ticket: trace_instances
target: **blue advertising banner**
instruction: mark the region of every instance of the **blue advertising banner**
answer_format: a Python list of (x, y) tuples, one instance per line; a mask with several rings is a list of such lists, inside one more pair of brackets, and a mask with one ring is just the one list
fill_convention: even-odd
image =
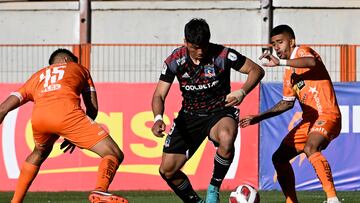
[[(360, 83), (335, 83), (334, 86), (342, 114), (342, 126), (341, 135), (331, 142), (327, 148), (322, 152), (327, 159), (331, 167), (335, 184), (336, 190), (359, 190), (360, 188), (360, 128)], [(265, 120), (260, 123), (260, 158), (259, 185), (261, 190), (281, 190), (277, 180), (276, 173), (272, 163), (272, 155), (278, 147), (284, 137), (289, 131), (293, 127), (298, 123), (301, 118), (301, 108), (297, 102), (294, 108), (276, 117)], [(322, 187), (316, 175), (312, 166), (307, 159), (304, 153), (291, 160), (292, 166), (294, 170), (296, 181), (296, 190), (321, 190)], [(282, 99), (282, 84), (278, 83), (267, 83), (261, 85), (260, 96), (260, 112), (263, 112), (272, 107)]]

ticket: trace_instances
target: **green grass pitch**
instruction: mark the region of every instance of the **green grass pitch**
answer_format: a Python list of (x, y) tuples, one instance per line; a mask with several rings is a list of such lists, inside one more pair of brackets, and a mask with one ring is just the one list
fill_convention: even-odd
[[(25, 198), (24, 203), (87, 203), (87, 198), (88, 192), (29, 192)], [(163, 191), (121, 191), (117, 192), (111, 191), (111, 192), (125, 196), (129, 201), (131, 203), (181, 203), (177, 196), (171, 192)], [(320, 191), (298, 191), (298, 198), (300, 203), (321, 203), (325, 200), (325, 196), (324, 192)], [(282, 193), (279, 191), (260, 191), (261, 203), (283, 203), (284, 199)], [(339, 191), (338, 196), (343, 203), (360, 203), (360, 191)], [(0, 203), (9, 203), (13, 193), (11, 192), (0, 192)], [(221, 191), (221, 203), (228, 203), (228, 197), (231, 191)], [(199, 191), (199, 196), (204, 197), (206, 193), (205, 191)]]

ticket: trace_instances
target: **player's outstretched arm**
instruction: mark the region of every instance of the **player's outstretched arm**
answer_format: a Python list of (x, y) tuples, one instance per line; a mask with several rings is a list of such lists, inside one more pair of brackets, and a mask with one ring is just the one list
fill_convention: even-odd
[(317, 61), (315, 57), (308, 56), (304, 57), (297, 58), (293, 59), (279, 59), (272, 55), (269, 51), (265, 51), (259, 58), (259, 60), (260, 60), (264, 58), (268, 60), (270, 62), (261, 64), (266, 67), (285, 66), (289, 66), (295, 68), (309, 68), (316, 67)]
[(279, 102), (270, 109), (264, 112), (259, 115), (259, 122), (265, 119), (267, 119), (281, 114), (292, 108), (293, 108), (295, 101), (290, 101), (282, 100)]
[(245, 96), (255, 88), (259, 83), (264, 76), (265, 73), (263, 69), (258, 65), (251, 60), (247, 58), (244, 64), (239, 71), (242, 73), (247, 74), (247, 79), (240, 90), (236, 90), (227, 95), (225, 101), (227, 102), (226, 106), (235, 106), (241, 104), (241, 103)]
[(241, 119), (239, 125), (243, 128), (257, 123), (263, 120), (279, 115), (288, 110), (294, 107), (294, 101), (288, 101), (282, 100), (279, 102), (270, 109), (258, 115), (255, 115), (247, 116)]
[(245, 118), (241, 118), (239, 124), (241, 128), (244, 128), (250, 125), (251, 125), (255, 124), (259, 122), (259, 115), (251, 115), (247, 116), (243, 117)]
[(3, 120), (7, 114), (7, 113), (16, 108), (20, 106), (21, 104), (20, 100), (17, 96), (11, 95), (5, 100), (5, 101), (0, 104), (0, 123), (4, 122), (3, 121)]
[(165, 82), (160, 80), (158, 83), (152, 98), (152, 109), (154, 117), (154, 123), (152, 129), (153, 134), (158, 137), (162, 137), (164, 136), (163, 132), (165, 131), (166, 126), (164, 122), (162, 117), (164, 112), (164, 106), (166, 97), (170, 89), (171, 85), (171, 83)]

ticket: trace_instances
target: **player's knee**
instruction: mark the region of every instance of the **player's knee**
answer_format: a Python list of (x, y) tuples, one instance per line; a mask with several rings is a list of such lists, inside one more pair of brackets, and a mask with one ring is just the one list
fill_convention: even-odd
[(315, 153), (315, 152), (319, 151), (317, 147), (310, 143), (307, 143), (304, 148), (304, 152), (307, 156), (308, 157)]
[(159, 173), (162, 178), (167, 181), (171, 179), (172, 178), (173, 174), (169, 172), (167, 172), (161, 168), (159, 168)]
[(53, 148), (38, 148), (36, 146), (32, 153), (28, 156), (27, 161), (35, 165), (41, 165), (46, 159), (49, 155), (52, 149)]
[(167, 169), (162, 167), (161, 165), (159, 168), (159, 173), (164, 180), (171, 180), (174, 176), (176, 172), (177, 171), (169, 170)]
[(118, 159), (119, 163), (123, 163), (122, 162), (124, 159), (124, 153), (122, 151), (114, 141), (112, 141), (107, 143), (107, 148), (105, 149), (107, 149), (105, 153), (106, 155), (110, 155), (114, 156)]
[(110, 147), (110, 148), (107, 154), (116, 157), (120, 165), (124, 159), (124, 153), (116, 146), (113, 147)]
[(236, 137), (230, 133), (226, 133), (224, 132), (223, 134), (219, 134), (220, 139), (219, 140), (219, 149), (220, 147), (222, 151), (227, 154), (231, 154), (234, 150), (234, 142)]
[(120, 150), (119, 149), (116, 153), (116, 156), (119, 162), (120, 165), (124, 159), (124, 153)]

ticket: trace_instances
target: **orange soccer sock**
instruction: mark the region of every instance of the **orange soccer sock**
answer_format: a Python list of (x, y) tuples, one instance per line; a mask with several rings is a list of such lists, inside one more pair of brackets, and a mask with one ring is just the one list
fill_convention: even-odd
[(108, 155), (103, 157), (98, 168), (98, 173), (96, 186), (95, 190), (97, 190), (107, 192), (109, 186), (112, 181), (115, 174), (119, 166), (119, 162), (117, 158), (115, 156), (111, 155)]
[(11, 199), (11, 203), (22, 203), (25, 196), (31, 184), (35, 178), (39, 170), (40, 166), (37, 166), (27, 162), (24, 162), (18, 180), (15, 192), (12, 201)]
[(295, 187), (295, 178), (294, 173), (292, 167), (290, 163), (277, 163), (275, 164), (274, 164), (277, 174), (277, 176), (279, 183), (286, 198), (286, 203), (296, 203), (297, 201), (297, 197)]
[(311, 164), (312, 164), (319, 179), (327, 196), (327, 198), (336, 197), (336, 191), (334, 185), (331, 169), (329, 164), (325, 157), (319, 152), (317, 152), (313, 154), (308, 158)]

